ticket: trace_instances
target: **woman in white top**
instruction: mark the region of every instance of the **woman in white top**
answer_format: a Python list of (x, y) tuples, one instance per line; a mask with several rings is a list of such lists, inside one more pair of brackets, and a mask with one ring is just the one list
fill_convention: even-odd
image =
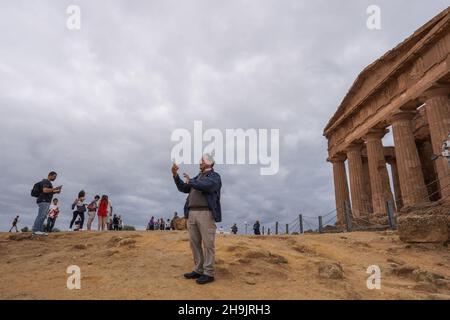
[(78, 197), (73, 203), (72, 206), (73, 213), (73, 217), (71, 221), (69, 230), (72, 230), (73, 225), (78, 216), (79, 216), (81, 220), (80, 225), (80, 231), (83, 227), (84, 221), (84, 214), (86, 211), (86, 204), (84, 203), (86, 194), (83, 190), (79, 192)]

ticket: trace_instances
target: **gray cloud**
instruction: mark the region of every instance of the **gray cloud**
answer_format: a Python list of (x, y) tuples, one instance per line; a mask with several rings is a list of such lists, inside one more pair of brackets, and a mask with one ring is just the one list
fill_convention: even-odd
[[(89, 198), (98, 193), (109, 194), (117, 212), (122, 214), (129, 225), (144, 226), (151, 215), (168, 218), (174, 211), (182, 212), (185, 196), (177, 192), (170, 175), (171, 132), (178, 128), (193, 129), (193, 120), (203, 120), (206, 128), (280, 128), (280, 175), (261, 177), (258, 167), (224, 165), (217, 168), (223, 179), (224, 226), (259, 219), (267, 226), (275, 221), (290, 222), (299, 213), (314, 216), (325, 213), (335, 206), (331, 167), (326, 162), (326, 142), (322, 135), (322, 130), (359, 72), (368, 64), (401, 41), (448, 5), (447, 1), (387, 1), (377, 1), (382, 11), (382, 31), (369, 31), (366, 27), (366, 8), (373, 2), (365, 1), (133, 1), (111, 1), (77, 1), (82, 11), (82, 30), (70, 32), (65, 26), (69, 1), (2, 1), (0, 13), (0, 143), (1, 155), (0, 229), (7, 229), (14, 214), (21, 213), (23, 225), (31, 226), (37, 211), (29, 192), (32, 184), (53, 169), (60, 173), (57, 183), (65, 186), (61, 197), (62, 213), (57, 226), (66, 230), (71, 214), (69, 205), (80, 189), (86, 189)], [(197, 166), (183, 166), (184, 171), (195, 173)]]

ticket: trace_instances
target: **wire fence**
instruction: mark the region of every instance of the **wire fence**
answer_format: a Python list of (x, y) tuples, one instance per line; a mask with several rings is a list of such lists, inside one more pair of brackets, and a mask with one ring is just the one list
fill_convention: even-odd
[[(376, 230), (397, 229), (397, 213), (402, 205), (405, 198), (416, 194), (420, 192), (424, 192), (423, 187), (419, 187), (409, 194), (395, 199), (387, 199), (385, 202), (384, 214), (375, 214), (369, 211), (365, 212), (358, 212), (358, 216), (352, 213), (350, 202), (343, 203), (341, 207), (328, 211), (321, 215), (312, 216), (299, 214), (289, 222), (281, 221), (270, 222), (262, 225), (259, 229), (259, 233), (265, 235), (287, 235), (309, 233), (346, 232), (368, 230)], [(450, 183), (442, 186), (442, 181), (447, 179), (450, 174), (436, 179), (425, 186), (427, 195), (419, 200), (418, 203), (431, 203), (431, 206), (424, 206), (422, 210), (423, 215), (429, 213), (437, 208), (430, 200), (436, 195), (440, 195), (440, 200), (445, 200), (448, 196), (445, 195), (444, 190), (450, 189)], [(429, 186), (436, 184), (433, 192), (429, 192)], [(246, 233), (254, 233), (254, 228), (249, 232), (246, 224)], [(337, 216), (339, 212), (343, 213), (342, 217)]]

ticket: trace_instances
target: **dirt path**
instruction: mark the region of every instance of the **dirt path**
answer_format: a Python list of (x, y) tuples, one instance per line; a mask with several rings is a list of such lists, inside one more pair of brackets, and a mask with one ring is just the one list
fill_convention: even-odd
[[(183, 279), (181, 274), (192, 270), (192, 260), (186, 232), (87, 232), (55, 233), (46, 238), (30, 238), (29, 234), (15, 235), (0, 233), (0, 299), (268, 299), (450, 299), (450, 249), (441, 245), (408, 245), (399, 241), (395, 232), (360, 232), (336, 234), (262, 237), (219, 235), (216, 244), (216, 282), (205, 286), (199, 286), (193, 281)], [(81, 269), (81, 290), (68, 290), (66, 286), (67, 277), (66, 268), (70, 265), (78, 265)], [(369, 275), (365, 272), (370, 265), (378, 265), (382, 271), (381, 290), (369, 290), (365, 284)], [(341, 280), (340, 266), (344, 272)]]

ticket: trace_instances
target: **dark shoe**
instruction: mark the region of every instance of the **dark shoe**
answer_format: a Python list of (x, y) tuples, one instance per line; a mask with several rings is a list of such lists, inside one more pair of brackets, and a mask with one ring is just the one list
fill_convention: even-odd
[(212, 277), (207, 275), (203, 275), (196, 280), (197, 284), (206, 284), (214, 281), (214, 277)]
[(203, 275), (198, 273), (194, 271), (193, 272), (184, 274), (184, 277), (187, 279), (197, 279), (203, 276)]

